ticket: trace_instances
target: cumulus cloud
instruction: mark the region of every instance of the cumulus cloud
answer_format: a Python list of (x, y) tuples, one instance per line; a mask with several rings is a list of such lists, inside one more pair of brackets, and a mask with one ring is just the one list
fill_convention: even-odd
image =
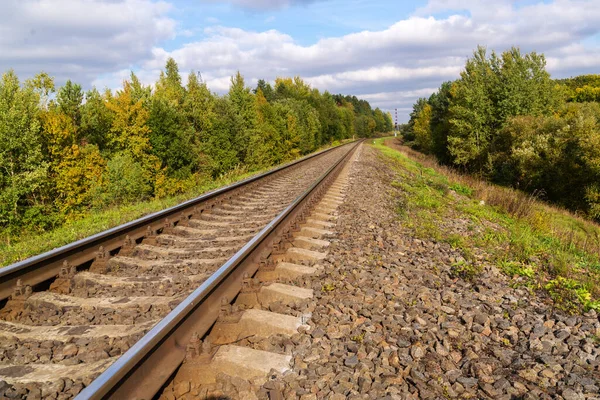
[[(492, 7), (484, 1), (432, 0), (415, 14), (380, 31), (362, 31), (338, 37), (324, 38), (311, 45), (306, 46), (299, 44), (290, 36), (275, 30), (259, 32), (227, 27), (214, 27), (205, 30), (205, 39), (187, 44), (178, 49), (169, 52), (159, 48), (153, 49), (154, 59), (145, 64), (145, 68), (156, 70), (162, 67), (168, 57), (174, 57), (183, 69), (202, 71), (213, 90), (223, 91), (227, 89), (230, 75), (239, 69), (248, 79), (264, 78), (271, 80), (278, 76), (300, 75), (316, 87), (336, 92), (357, 94), (386, 109), (396, 108), (407, 109), (416, 97), (429, 95), (443, 81), (457, 79), (465, 61), (479, 43), (500, 51), (517, 44), (524, 51), (546, 52), (549, 70), (564, 76), (598, 66), (600, 62), (600, 52), (580, 43), (583, 39), (597, 33), (600, 27), (596, 23), (600, 18), (600, 2), (585, 0), (566, 0), (522, 6), (517, 6), (514, 1), (501, 0)], [(456, 10), (457, 14), (436, 18), (436, 13)], [(467, 9), (468, 15), (459, 11)]]
[[(50, 10), (50, 3), (58, 10), (82, 3), (74, 0), (9, 0), (9, 13), (18, 17), (0, 16), (0, 64), (37, 71), (46, 68), (52, 73), (83, 76), (98, 86), (118, 87), (133, 63), (141, 79), (147, 83), (154, 81), (170, 56), (178, 62), (181, 72), (199, 71), (212, 90), (224, 92), (229, 88), (229, 77), (239, 70), (252, 85), (260, 78), (271, 80), (279, 76), (299, 75), (320, 89), (360, 96), (387, 110), (397, 108), (402, 111), (401, 119), (406, 119), (411, 104), (418, 97), (428, 95), (444, 81), (456, 79), (472, 51), (480, 44), (501, 51), (517, 44), (524, 51), (545, 52), (550, 72), (560, 77), (597, 71), (600, 61), (600, 49), (586, 40), (600, 32), (600, 3), (596, 0), (558, 0), (533, 4), (507, 0), (497, 0), (492, 8), (487, 1), (467, 0), (431, 0), (411, 16), (378, 31), (366, 30), (337, 37), (325, 37), (310, 45), (301, 44), (288, 34), (276, 30), (250, 31), (234, 27), (214, 26), (204, 29), (202, 40), (189, 42), (170, 50), (160, 47), (159, 42), (175, 34), (175, 23), (168, 17), (169, 5), (145, 0), (98, 0), (85, 2), (87, 10), (74, 6), (66, 17), (61, 11)], [(230, 0), (238, 5), (268, 8), (289, 6), (294, 0)]]
[(40, 71), (44, 70), (56, 76), (58, 82), (64, 82), (67, 78), (86, 83), (103, 73), (125, 68), (151, 56), (151, 48), (161, 41), (174, 37), (177, 23), (166, 15), (172, 6), (167, 3), (141, 0), (3, 0), (0, 16), (0, 70), (14, 68), (23, 77), (31, 76)]
[[(228, 3), (249, 10), (261, 11), (274, 10), (285, 8), (294, 5), (306, 5), (314, 2), (319, 0), (202, 0), (203, 2), (210, 3)], [(327, 0), (320, 0), (325, 1)]]

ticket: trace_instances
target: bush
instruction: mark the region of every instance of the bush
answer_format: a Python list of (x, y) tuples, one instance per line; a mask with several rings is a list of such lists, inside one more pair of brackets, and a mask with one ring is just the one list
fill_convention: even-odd
[(147, 178), (147, 173), (139, 162), (136, 162), (130, 154), (126, 153), (118, 153), (107, 163), (107, 167), (100, 185), (96, 187), (95, 205), (98, 206), (119, 204), (142, 200), (150, 197), (152, 190)]

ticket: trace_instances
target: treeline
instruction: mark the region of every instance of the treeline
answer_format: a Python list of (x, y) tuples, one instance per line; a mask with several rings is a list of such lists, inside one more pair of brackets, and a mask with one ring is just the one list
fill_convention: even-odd
[(170, 59), (154, 86), (144, 86), (133, 72), (120, 90), (101, 92), (94, 88), (84, 93), (81, 86), (70, 81), (57, 89), (52, 78), (43, 72), (21, 84), (13, 70), (3, 74), (0, 84), (0, 227), (5, 233), (26, 229), (50, 229), (89, 211), (155, 197), (159, 198), (185, 192), (196, 185), (234, 170), (251, 171), (271, 166), (310, 152), (327, 143), (353, 137), (370, 137), (377, 131), (391, 131), (391, 117), (355, 97), (335, 96), (312, 88), (299, 78), (279, 78), (273, 86), (263, 81), (252, 91), (239, 73), (232, 78), (229, 92), (222, 96), (212, 93), (193, 71), (184, 85), (175, 60)]
[(583, 211), (593, 218), (600, 218), (600, 84), (600, 75), (590, 75), (554, 81), (545, 69), (546, 63), (544, 56), (536, 53), (523, 54), (515, 47), (501, 54), (489, 53), (480, 46), (467, 61), (464, 70), (457, 81), (443, 83), (437, 92), (427, 99), (421, 98), (414, 105), (409, 122), (403, 132), (404, 139), (413, 147), (423, 152), (434, 154), (441, 162), (499, 183), (543, 196), (547, 199), (577, 211)]

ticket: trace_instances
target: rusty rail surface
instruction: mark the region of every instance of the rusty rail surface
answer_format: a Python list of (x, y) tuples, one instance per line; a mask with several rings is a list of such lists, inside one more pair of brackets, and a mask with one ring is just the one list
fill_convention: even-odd
[(88, 265), (98, 257), (102, 257), (120, 249), (124, 244), (138, 242), (145, 237), (159, 233), (166, 227), (176, 226), (181, 221), (214, 206), (250, 188), (252, 184), (257, 184), (264, 179), (296, 167), (305, 161), (344, 146), (351, 146), (351, 143), (318, 152), (266, 172), (218, 189), (164, 210), (154, 213), (50, 251), (4, 267), (0, 267), (0, 301), (10, 297), (19, 281), (24, 285), (34, 286), (57, 277), (63, 268), (81, 267)]
[(159, 391), (184, 360), (187, 346), (193, 334), (203, 337), (217, 320), (222, 298), (233, 300), (241, 290), (244, 278), (253, 276), (260, 264), (271, 254), (274, 246), (289, 239), (297, 224), (305, 219), (310, 209), (324, 194), (360, 142), (353, 142), (346, 153), (274, 219), (257, 234), (223, 265), (135, 344), (78, 395), (76, 399), (102, 399), (106, 398), (123, 399), (150, 399)]

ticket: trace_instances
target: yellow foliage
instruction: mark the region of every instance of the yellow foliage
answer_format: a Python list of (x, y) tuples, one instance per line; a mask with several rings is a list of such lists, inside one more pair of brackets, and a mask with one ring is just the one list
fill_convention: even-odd
[(68, 152), (71, 146), (77, 144), (77, 129), (72, 118), (61, 112), (56, 107), (43, 113), (41, 117), (42, 121), (42, 134), (47, 145), (50, 161), (61, 160), (67, 151)]
[(131, 84), (125, 80), (123, 90), (117, 92), (116, 96), (109, 98), (107, 102), (107, 108), (112, 111), (114, 116), (111, 128), (109, 134), (109, 139), (112, 146), (119, 150), (129, 151), (138, 160), (142, 160), (150, 149), (150, 143), (149, 139), (150, 129), (147, 124), (149, 117), (149, 113), (143, 106), (143, 100), (133, 101), (131, 95)]
[(426, 152), (430, 152), (432, 147), (432, 138), (430, 124), (431, 120), (432, 108), (429, 104), (425, 104), (423, 108), (419, 113), (415, 120), (413, 129), (415, 136), (415, 140), (422, 151)]
[(65, 150), (65, 154), (62, 160), (57, 166), (56, 187), (58, 194), (56, 201), (57, 205), (63, 213), (72, 215), (82, 208), (82, 207), (91, 203), (92, 189), (100, 182), (106, 163), (100, 154), (98, 149), (95, 145), (90, 145), (83, 147), (77, 145), (73, 145)]
[(195, 174), (186, 179), (181, 179), (168, 177), (163, 169), (157, 173), (155, 181), (155, 198), (163, 198), (187, 192), (193, 187), (196, 186), (201, 179), (199, 175)]

